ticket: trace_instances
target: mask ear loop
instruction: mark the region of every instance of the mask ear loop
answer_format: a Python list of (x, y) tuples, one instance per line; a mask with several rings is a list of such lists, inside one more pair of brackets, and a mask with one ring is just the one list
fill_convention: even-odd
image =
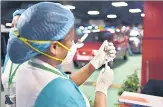
[(41, 50), (39, 50), (35, 48), (30, 44), (26, 41), (24, 41), (20, 39), (21, 41), (31, 48), (37, 52), (46, 56), (55, 60), (58, 60), (63, 62), (63, 59), (57, 58), (52, 56), (40, 51)]
[[(17, 37), (22, 41), (27, 41), (33, 43), (37, 43), (41, 44), (50, 43), (52, 41), (48, 41), (36, 40), (29, 40), (25, 38), (18, 36)], [(61, 43), (57, 41), (56, 40), (57, 44), (58, 44), (68, 51), (70, 51), (70, 52), (72, 51)]]
[(71, 50), (59, 42), (57, 41), (58, 44), (67, 50), (71, 52), (73, 52)]

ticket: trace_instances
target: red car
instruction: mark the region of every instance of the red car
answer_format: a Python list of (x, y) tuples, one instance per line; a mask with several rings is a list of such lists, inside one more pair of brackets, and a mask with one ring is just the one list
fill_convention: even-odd
[[(75, 65), (79, 67), (82, 67), (83, 66), (91, 60), (97, 51), (100, 47), (104, 40), (107, 40), (113, 43), (116, 48), (117, 53), (116, 58), (124, 57), (122, 58), (125, 60), (127, 60), (128, 56), (128, 37), (124, 35), (121, 33), (111, 33), (110, 31), (106, 30), (98, 30), (100, 31), (95, 30), (97, 31), (87, 33), (81, 38), (81, 42), (82, 41), (80, 45), (81, 45), (80, 48), (78, 48), (73, 60)], [(113, 63), (114, 62), (110, 63), (110, 66), (114, 65), (113, 64)]]

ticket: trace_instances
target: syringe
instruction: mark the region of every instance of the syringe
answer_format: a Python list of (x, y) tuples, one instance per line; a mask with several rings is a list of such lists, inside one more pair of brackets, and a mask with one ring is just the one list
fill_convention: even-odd
[[(105, 69), (107, 67), (109, 62), (114, 60), (110, 57), (106, 57), (105, 61)], [(106, 56), (109, 54), (110, 55), (109, 51), (106, 47), (105, 49), (106, 53)], [(106, 40), (106, 46), (110, 45), (109, 44), (108, 40), (107, 42)]]

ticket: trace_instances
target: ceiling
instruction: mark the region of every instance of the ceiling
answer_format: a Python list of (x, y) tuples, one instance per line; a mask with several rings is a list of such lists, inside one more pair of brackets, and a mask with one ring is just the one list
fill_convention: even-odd
[[(65, 5), (70, 4), (68, 5), (73, 5), (77, 8), (73, 10), (72, 11), (77, 19), (81, 19), (81, 23), (87, 23), (89, 19), (100, 20), (106, 20), (104, 21), (111, 25), (117, 25), (122, 24), (126, 25), (141, 24), (143, 19), (140, 15), (144, 10), (144, 2), (132, 1), (127, 2), (128, 4), (128, 6), (124, 7), (114, 7), (111, 5), (111, 1), (60, 1), (60, 3)], [(34, 4), (38, 2), (34, 1), (1, 1), (1, 23), (5, 25), (5, 23), (10, 22), (11, 22), (12, 18), (12, 13), (17, 9), (23, 8), (27, 8), (29, 5), (30, 4)], [(90, 10), (96, 10), (100, 12), (100, 14), (95, 16), (88, 15), (87, 12)], [(139, 8), (143, 11), (140, 13), (130, 13), (128, 10), (132, 8)], [(114, 19), (109, 19), (107, 18), (107, 14), (116, 14), (118, 18)], [(57, 1), (53, 1), (51, 2), (55, 2)]]

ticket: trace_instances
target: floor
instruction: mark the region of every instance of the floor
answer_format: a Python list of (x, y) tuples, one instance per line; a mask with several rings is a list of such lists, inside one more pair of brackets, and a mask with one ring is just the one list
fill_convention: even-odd
[[(119, 97), (117, 93), (118, 93), (118, 88), (117, 86), (121, 85), (126, 78), (128, 74), (129, 75), (132, 74), (136, 70), (138, 73), (139, 79), (141, 76), (141, 71), (140, 73), (141, 69), (141, 55), (136, 55), (134, 56), (130, 56), (128, 60), (126, 61), (125, 61), (122, 59), (117, 60), (114, 65), (115, 65), (113, 69), (114, 71), (114, 76), (115, 76), (114, 78), (113, 85), (108, 91), (108, 100), (107, 98), (108, 107), (115, 107), (115, 104), (117, 104), (118, 100)], [(88, 98), (89, 99), (93, 101), (94, 101), (95, 95), (95, 82), (99, 73), (99, 70), (95, 71), (92, 75), (87, 81), (86, 83), (81, 86), (80, 87), (80, 88)], [(0, 107), (5, 107), (4, 104), (4, 93), (1, 93), (1, 105)]]

